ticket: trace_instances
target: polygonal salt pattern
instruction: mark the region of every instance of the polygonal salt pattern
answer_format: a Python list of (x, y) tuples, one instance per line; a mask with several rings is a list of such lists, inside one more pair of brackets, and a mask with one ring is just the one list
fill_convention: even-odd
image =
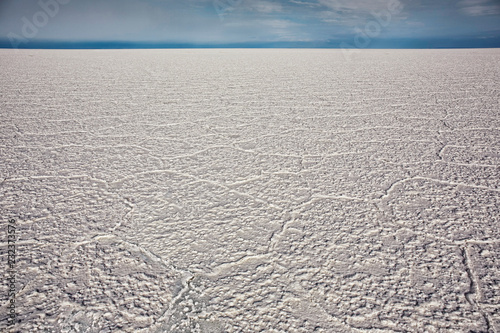
[[(12, 332), (366, 332), (500, 332), (499, 292), (500, 118), (498, 50), (362, 50), (349, 62), (339, 50), (213, 50), (110, 50), (106, 51), (0, 50), (2, 82), (0, 89), (0, 224), (5, 230), (8, 219), (17, 219), (16, 310), (19, 319)], [(7, 303), (5, 295), (0, 305), (0, 331), (7, 329)], [(7, 241), (0, 239), (0, 259), (6, 268)], [(1, 284), (0, 294), (7, 295), (8, 284)]]

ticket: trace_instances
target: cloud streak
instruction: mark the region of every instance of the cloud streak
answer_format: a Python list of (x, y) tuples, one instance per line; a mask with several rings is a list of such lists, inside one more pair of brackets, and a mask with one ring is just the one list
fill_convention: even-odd
[(489, 0), (461, 0), (458, 4), (461, 9), (461, 11), (467, 15), (474, 16), (499, 15), (500, 15), (500, 3)]

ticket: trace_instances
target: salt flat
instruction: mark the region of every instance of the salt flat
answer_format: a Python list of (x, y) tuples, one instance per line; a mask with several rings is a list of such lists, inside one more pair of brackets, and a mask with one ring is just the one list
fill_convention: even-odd
[[(108, 50), (104, 51), (0, 50), (0, 153), (1, 159), (0, 214), (3, 234), (9, 218), (17, 220), (16, 309), (18, 322), (11, 332), (366, 332), (500, 332), (500, 50), (364, 50), (347, 60), (341, 50)], [(7, 283), (1, 284), (0, 330), (7, 330)], [(2, 236), (2, 269), (6, 268), (7, 240)]]

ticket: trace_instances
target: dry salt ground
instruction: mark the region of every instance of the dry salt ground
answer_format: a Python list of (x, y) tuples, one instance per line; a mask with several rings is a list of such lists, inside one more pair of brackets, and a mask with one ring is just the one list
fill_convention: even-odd
[(11, 332), (367, 332), (500, 332), (500, 50), (363, 50), (346, 59), (342, 50), (109, 50), (105, 51), (25, 50), (0, 50), (0, 197), (2, 273), (7, 278), (7, 220), (16, 219), (16, 325), (8, 328), (8, 285), (5, 281), (1, 284), (0, 331)]

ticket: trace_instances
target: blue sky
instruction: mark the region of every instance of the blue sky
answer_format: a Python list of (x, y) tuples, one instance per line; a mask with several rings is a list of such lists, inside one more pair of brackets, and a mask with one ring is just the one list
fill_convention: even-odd
[(465, 46), (500, 47), (500, 0), (237, 0), (39, 0), (0, 0), (0, 46), (34, 47), (50, 43), (57, 45), (126, 45), (164, 46), (175, 45), (208, 46), (270, 46), (339, 47), (343, 45), (363, 48), (380, 47), (457, 47)]

